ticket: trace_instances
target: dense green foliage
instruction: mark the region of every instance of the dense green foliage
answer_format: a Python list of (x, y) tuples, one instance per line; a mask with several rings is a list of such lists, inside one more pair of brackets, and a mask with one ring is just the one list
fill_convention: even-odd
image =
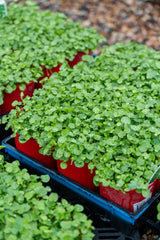
[(0, 84), (0, 104), (3, 104), (3, 90), (10, 93), (14, 90), (16, 85), (21, 84), (28, 83), (31, 81), (37, 81), (38, 78), (43, 75), (42, 70), (40, 66), (45, 66), (48, 68), (52, 68), (65, 61), (65, 59), (73, 60), (74, 56), (79, 52), (83, 52), (88, 53), (89, 49), (93, 50), (97, 47), (99, 43), (106, 39), (97, 33), (95, 29), (91, 28), (83, 28), (79, 23), (75, 23), (71, 20), (61, 13), (53, 13), (49, 11), (40, 11), (36, 3), (30, 1), (26, 1), (26, 5), (11, 3), (8, 7), (8, 15), (4, 17), (0, 18), (0, 73), (1, 77)]
[(89, 163), (89, 169), (97, 168), (94, 181), (97, 186), (101, 181), (104, 186), (108, 186), (118, 189), (127, 191), (131, 189), (137, 189), (137, 192), (142, 192), (145, 197), (149, 194), (148, 183), (150, 178), (160, 163), (160, 121), (159, 117), (160, 105), (160, 52), (148, 48), (142, 45), (133, 42), (125, 44), (119, 43), (109, 47), (105, 47), (102, 54), (95, 58), (88, 56), (83, 57), (87, 62), (81, 62), (72, 69), (62, 66), (60, 74), (56, 74), (44, 85), (43, 89), (36, 91), (32, 99), (26, 98), (23, 103), (25, 108), (17, 114), (18, 108), (10, 113), (8, 126), (12, 126), (14, 132), (20, 134), (20, 138), (21, 142), (25, 142), (32, 136), (42, 146), (41, 153), (46, 154), (50, 154), (52, 149), (56, 149), (53, 154), (54, 158), (63, 160), (62, 168), (65, 167), (65, 162), (71, 157), (72, 161), (79, 167), (83, 166), (84, 162)]
[(69, 204), (65, 199), (58, 200), (58, 194), (49, 192), (52, 190), (47, 186), (42, 185), (50, 180), (48, 175), (37, 176), (35, 175), (30, 175), (26, 169), (20, 169), (18, 160), (11, 163), (5, 162), (2, 155), (0, 155), (0, 193), (1, 197), (0, 202), (0, 239), (15, 240), (19, 239), (28, 240), (40, 240), (44, 239), (51, 240), (68, 240), (72, 239), (79, 240), (89, 240), (93, 239), (94, 235), (92, 231), (94, 229), (91, 224), (91, 220), (88, 220), (86, 215), (82, 213), (83, 208), (80, 204), (73, 205)]

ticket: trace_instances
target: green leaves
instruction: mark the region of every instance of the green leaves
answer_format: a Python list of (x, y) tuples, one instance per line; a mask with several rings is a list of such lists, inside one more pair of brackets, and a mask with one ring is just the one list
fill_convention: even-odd
[(157, 219), (160, 220), (160, 202), (157, 206), (157, 212), (158, 210)]
[(150, 143), (150, 142), (149, 138), (148, 140), (142, 140), (144, 141), (140, 142), (140, 146), (138, 148), (140, 152), (145, 152), (151, 148), (152, 147)]
[[(21, 239), (52, 239), (55, 235), (57, 240), (66, 239), (74, 239), (76, 240), (84, 237), (90, 240), (94, 237), (92, 224), (91, 220), (87, 219), (86, 215), (82, 212), (83, 208), (80, 204), (73, 205), (69, 204), (64, 198), (59, 201), (58, 193), (48, 193), (52, 190), (48, 187), (43, 186), (42, 182), (49, 182), (49, 176), (47, 175), (38, 176), (29, 174), (26, 169), (20, 169), (18, 160), (11, 163), (3, 161), (0, 166), (0, 192), (1, 196), (0, 203), (0, 214), (1, 224), (0, 239), (8, 239), (12, 240)], [(4, 159), (1, 154), (0, 158)]]
[(122, 117), (121, 122), (125, 124), (130, 124), (131, 123), (130, 118), (126, 117)]
[[(156, 77), (159, 73), (156, 71), (154, 71), (150, 69), (147, 71), (147, 79), (152, 79), (156, 78)], [(156, 65), (157, 67), (157, 64)]]
[(95, 58), (91, 57), (84, 57), (86, 62), (80, 62), (71, 69), (67, 65), (63, 65), (60, 72), (52, 76), (44, 85), (42, 89), (36, 91), (31, 99), (23, 99), (24, 109), (21, 113), (17, 115), (18, 108), (10, 113), (8, 119), (8, 127), (12, 126), (13, 131), (21, 135), (21, 140), (26, 141), (29, 136), (34, 138), (42, 148), (40, 153), (47, 154), (54, 150), (53, 158), (62, 160), (61, 167), (66, 168), (66, 163), (70, 158), (76, 166), (81, 167), (86, 163), (92, 164), (92, 170), (96, 168), (96, 176), (94, 181), (97, 185), (101, 182), (115, 188), (123, 191), (133, 189), (135, 186), (140, 193), (143, 189), (147, 194), (150, 177), (158, 166), (159, 162), (160, 150), (159, 146), (160, 138), (160, 130), (159, 113), (160, 109), (159, 90), (159, 76), (160, 72), (159, 65), (160, 53), (143, 45), (132, 42), (127, 44), (118, 43), (110, 47), (105, 46), (101, 55)]
[[(30, 1), (24, 5), (16, 3), (13, 3), (8, 6), (8, 14), (5, 18), (1, 18), (0, 21), (1, 28), (0, 29), (0, 73), (1, 77), (0, 88), (5, 85), (5, 92), (11, 93), (16, 87), (16, 85), (20, 85), (20, 89), (24, 91), (25, 87), (24, 84), (28, 83), (31, 81), (37, 82), (37, 79), (43, 76), (43, 72), (41, 66), (45, 66), (48, 70), (54, 67), (61, 63), (65, 63), (66, 59), (72, 61), (78, 52), (83, 52), (88, 54), (89, 50), (93, 50), (97, 47), (99, 43), (106, 41), (104, 37), (98, 34), (96, 30), (92, 28), (84, 28), (78, 23), (74, 23), (71, 19), (67, 19), (65, 15), (61, 13), (53, 13), (49, 11), (39, 11), (37, 4)], [(2, 95), (2, 91), (0, 91), (0, 95)]]
[(147, 189), (143, 189), (142, 192), (143, 197), (147, 198), (150, 194), (150, 191)]
[(49, 182), (50, 178), (49, 175), (42, 175), (41, 178), (42, 182), (46, 183)]
[(62, 136), (58, 139), (58, 144), (62, 144), (66, 142), (66, 137)]

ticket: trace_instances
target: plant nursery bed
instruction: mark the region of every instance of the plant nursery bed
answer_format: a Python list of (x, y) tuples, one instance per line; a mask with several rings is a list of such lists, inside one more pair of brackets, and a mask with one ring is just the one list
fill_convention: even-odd
[[(59, 199), (63, 198), (67, 199), (70, 203), (71, 204), (81, 203), (84, 207), (84, 212), (87, 216), (90, 220), (91, 219), (95, 228), (94, 232), (95, 236), (93, 240), (127, 240), (140, 240), (142, 235), (146, 233), (149, 228), (150, 235), (154, 233), (155, 232), (157, 233), (159, 229), (159, 225), (157, 223), (153, 222), (153, 216), (155, 211), (154, 204), (157, 204), (157, 200), (159, 203), (160, 199), (157, 198), (147, 211), (149, 210), (150, 214), (147, 215), (147, 217), (142, 217), (140, 221), (141, 225), (139, 224), (138, 228), (133, 227), (131, 232), (129, 235), (122, 232), (123, 231), (117, 230), (114, 226), (114, 221), (108, 218), (108, 219), (98, 212), (92, 211), (87, 205), (83, 198), (79, 196), (75, 193), (76, 194), (73, 194), (73, 190), (68, 188), (64, 188), (63, 184), (62, 184), (57, 181), (55, 181), (51, 176), (50, 180), (46, 185), (51, 187), (52, 191), (58, 193), (59, 197)], [(22, 159), (20, 161), (20, 168), (27, 168), (28, 172), (31, 174), (35, 174), (39, 175), (43, 174), (43, 171), (41, 171), (41, 168), (35, 168), (35, 166), (32, 166)], [(0, 154), (4, 155), (5, 159), (7, 162), (11, 162), (17, 159), (17, 157), (14, 157), (9, 154), (3, 150), (0, 150)], [(159, 235), (154, 235), (157, 236)]]
[[(57, 172), (57, 171), (45, 166), (36, 160), (19, 151), (15, 147), (14, 138), (8, 137), (2, 141), (2, 145), (5, 146), (5, 152), (16, 159), (17, 159), (28, 168), (34, 171), (38, 174), (48, 174), (51, 179), (50, 181), (51, 187), (55, 189), (60, 196), (65, 197), (69, 201), (80, 204), (84, 205), (97, 228), (96, 233), (99, 237), (94, 239), (133, 239), (137, 240), (140, 239), (140, 235), (139, 230), (144, 231), (147, 225), (153, 228), (160, 235), (160, 227), (159, 222), (156, 222), (156, 209), (154, 214), (153, 208), (154, 210), (154, 205), (159, 201), (160, 197), (160, 192), (157, 193), (135, 212), (131, 212), (117, 205), (101, 196), (97, 193), (84, 187), (76, 182)], [(110, 230), (106, 230), (106, 226), (109, 226)], [(115, 232), (114, 233), (113, 228), (116, 228)], [(99, 219), (97, 221), (96, 217)], [(111, 236), (113, 232), (113, 236)]]
[[(91, 212), (91, 210), (84, 205), (84, 213), (87, 215), (88, 219), (92, 219), (92, 225), (95, 227), (94, 232), (95, 236), (93, 240), (102, 240), (100, 239), (107, 240), (111, 239), (114, 240), (125, 240), (140, 239), (136, 237), (140, 235), (137, 232), (134, 239), (133, 236), (127, 236), (112, 226), (109, 221), (104, 221), (103, 218), (102, 220), (98, 214)], [(69, 203), (74, 205), (75, 204), (80, 201), (75, 194), (74, 196), (73, 194), (72, 199), (70, 196), (72, 192), (68, 189), (64, 189), (58, 182), (55, 186), (53, 178), (47, 183), (45, 183), (45, 185), (51, 187), (52, 191), (58, 193), (59, 197), (59, 201), (60, 200), (65, 197), (65, 199), (69, 199)], [(28, 172), (28, 173), (32, 174), (41, 175), (41, 171), (38, 170), (30, 166), (22, 161), (20, 161), (20, 169), (27, 168)], [(17, 159), (7, 153), (3, 150), (0, 150), (0, 155), (4, 155), (5, 161), (11, 163)]]

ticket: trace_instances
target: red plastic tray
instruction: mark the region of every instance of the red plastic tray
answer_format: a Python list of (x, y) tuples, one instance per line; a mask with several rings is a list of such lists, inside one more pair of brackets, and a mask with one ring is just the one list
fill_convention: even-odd
[(19, 140), (19, 135), (18, 135), (14, 138), (15, 140), (15, 144), (17, 149), (31, 157), (46, 165), (47, 166), (53, 168), (51, 169), (56, 169), (57, 167), (57, 161), (53, 159), (52, 154), (50, 155), (43, 155), (39, 153), (40, 148), (38, 143), (32, 138), (28, 140), (28, 141), (24, 143), (20, 143)]
[(29, 82), (31, 83), (26, 84), (25, 83), (26, 87), (24, 91), (19, 90), (20, 85), (17, 85), (16, 90), (11, 93), (8, 93), (4, 92), (4, 94), (3, 101), (4, 101), (2, 105), (0, 105), (0, 114), (1, 114), (0, 116), (5, 114), (9, 112), (10, 110), (14, 108), (12, 105), (12, 104), (15, 100), (20, 101), (21, 101), (21, 99), (20, 95), (22, 91), (24, 94), (24, 97), (28, 96), (26, 95), (32, 96), (33, 94), (34, 89), (35, 87), (35, 83), (33, 82)]
[[(136, 210), (148, 200), (148, 198), (144, 198), (141, 193), (137, 193), (134, 189), (129, 191), (125, 193), (119, 190), (116, 190), (108, 186), (109, 187), (104, 187), (101, 183), (100, 186), (100, 195), (113, 202), (119, 205), (132, 212), (136, 211)], [(150, 197), (152, 196), (160, 190), (160, 179), (155, 179), (154, 182), (149, 185), (149, 189), (151, 193), (150, 196)]]
[[(78, 52), (75, 56), (73, 60), (71, 61), (67, 60), (70, 67), (72, 67), (78, 63), (78, 62), (82, 61), (82, 57), (87, 54), (83, 52)], [(92, 55), (92, 51), (90, 49), (88, 55)]]
[(62, 169), (60, 166), (61, 160), (58, 160), (57, 163), (57, 168), (58, 172), (59, 172), (64, 175), (75, 181), (88, 188), (89, 189), (90, 189), (97, 192), (98, 190), (98, 188), (94, 185), (93, 180), (94, 175), (95, 177), (95, 172), (94, 170), (92, 174), (88, 168), (88, 164), (86, 164), (81, 168), (76, 167), (74, 163), (71, 164), (71, 160), (68, 160), (67, 163), (67, 167), (66, 169)]
[[(46, 77), (50, 78), (50, 77), (53, 73), (61, 71), (60, 70), (60, 68), (62, 64), (61, 63), (57, 65), (57, 66), (50, 69), (48, 69), (44, 66), (42, 66), (42, 68), (44, 75), (38, 79), (38, 81), (35, 86), (36, 89), (41, 88), (42, 88), (43, 84), (40, 81)], [(78, 63), (78, 62), (82, 61), (82, 56), (86, 55), (86, 53), (82, 52), (78, 52), (75, 56), (73, 60), (72, 61), (68, 60), (67, 60), (70, 67), (72, 67)], [(90, 49), (88, 54), (91, 55), (92, 55), (92, 51)]]

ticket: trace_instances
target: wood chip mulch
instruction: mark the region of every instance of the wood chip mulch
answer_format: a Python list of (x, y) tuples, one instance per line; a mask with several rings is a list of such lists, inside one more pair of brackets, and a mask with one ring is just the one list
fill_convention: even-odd
[[(76, 0), (36, 0), (41, 8), (42, 9), (49, 9), (54, 12), (58, 12), (57, 11), (65, 13), (68, 17), (75, 21), (79, 21), (85, 27), (93, 26), (99, 33), (106, 37), (108, 46), (118, 42), (135, 41), (146, 45), (157, 50), (160, 50), (160, 0), (149, 0), (151, 1), (143, 0), (88, 0)], [(99, 53), (100, 49), (99, 49), (94, 53)]]

